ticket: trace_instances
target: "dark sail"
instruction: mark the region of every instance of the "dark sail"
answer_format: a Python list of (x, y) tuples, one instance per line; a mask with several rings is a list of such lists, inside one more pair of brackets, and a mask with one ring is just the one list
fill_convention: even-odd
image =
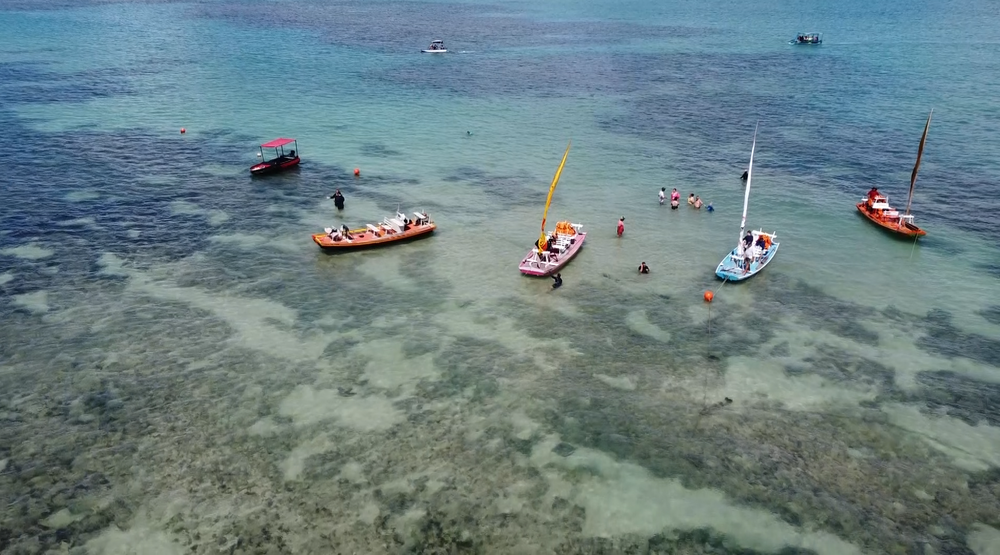
[(909, 215), (914, 188), (925, 143), (933, 110), (932, 110), (928, 117), (922, 137), (919, 144), (917, 157), (911, 176), (911, 183), (909, 191), (909, 196), (907, 202), (905, 214)]

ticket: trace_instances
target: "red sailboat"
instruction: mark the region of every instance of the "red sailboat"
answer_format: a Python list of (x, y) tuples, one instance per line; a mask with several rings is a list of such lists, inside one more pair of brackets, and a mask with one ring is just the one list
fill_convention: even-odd
[(922, 137), (919, 144), (917, 158), (911, 174), (911, 183), (905, 211), (902, 215), (888, 204), (887, 196), (881, 193), (874, 186), (868, 193), (865, 199), (856, 205), (859, 212), (872, 222), (889, 231), (910, 238), (917, 238), (927, 233), (913, 222), (914, 217), (910, 212), (914, 188), (933, 110), (928, 117)]

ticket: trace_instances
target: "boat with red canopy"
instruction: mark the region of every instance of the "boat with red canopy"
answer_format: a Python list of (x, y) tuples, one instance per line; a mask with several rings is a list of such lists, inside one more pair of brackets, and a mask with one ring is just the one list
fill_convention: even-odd
[[(251, 167), (250, 171), (252, 175), (258, 175), (276, 172), (290, 168), (298, 165), (300, 161), (296, 139), (288, 138), (279, 138), (260, 145), (258, 156), (262, 160)], [(274, 157), (269, 159), (265, 155), (265, 149), (268, 149), (267, 156), (271, 155), (273, 149)], [(285, 147), (292, 144), (291, 148), (286, 151)]]

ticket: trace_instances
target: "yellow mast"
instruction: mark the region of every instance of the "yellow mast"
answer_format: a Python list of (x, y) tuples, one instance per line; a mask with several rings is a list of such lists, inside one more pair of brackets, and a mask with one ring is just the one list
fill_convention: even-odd
[(555, 189), (559, 180), (571, 146), (571, 141), (570, 141), (554, 176), (549, 190), (541, 225), (540, 237), (538, 243), (539, 252), (542, 252), (545, 241), (546, 241), (545, 226), (547, 214), (552, 198)]

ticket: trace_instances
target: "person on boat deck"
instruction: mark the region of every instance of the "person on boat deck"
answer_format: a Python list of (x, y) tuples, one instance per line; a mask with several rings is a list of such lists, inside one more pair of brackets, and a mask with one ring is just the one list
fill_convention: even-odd
[(289, 153), (288, 157), (291, 158), (295, 158), (295, 150), (291, 150)]
[(755, 246), (760, 248), (762, 251), (767, 248), (767, 245), (765, 240), (763, 236), (759, 236), (756, 242), (755, 241)]
[(742, 181), (746, 181), (748, 178), (748, 170), (745, 170), (742, 175), (741, 178)]
[(660, 205), (664, 204), (666, 197), (665, 191), (665, 187), (662, 187), (659, 193), (658, 194), (659, 203)]
[(340, 230), (338, 229), (334, 229), (330, 231), (329, 236), (334, 242), (338, 242), (342, 240), (343, 236)]
[(751, 232), (747, 232), (743, 239), (744, 248), (745, 250), (750, 248), (753, 243), (753, 237)]
[(753, 260), (753, 256), (750, 249), (746, 249), (744, 253), (744, 273), (748, 273), (750, 271)]
[(695, 197), (694, 193), (690, 193), (689, 198), (688, 196), (687, 203), (690, 205), (694, 205), (695, 201)]
[(347, 239), (353, 239), (353, 237), (350, 233), (350, 231), (347, 225), (343, 223), (340, 230), (343, 236)]
[(702, 202), (699, 197), (695, 197), (694, 208), (699, 209), (702, 207)]
[(617, 236), (620, 237), (623, 235), (624, 231), (624, 222), (625, 218), (624, 217), (620, 217), (620, 219), (617, 225)]
[(879, 193), (876, 187), (873, 186), (868, 193), (868, 198), (870, 202), (874, 202), (876, 197)]
[(648, 274), (650, 270), (649, 269), (649, 268), (643, 260), (638, 268), (638, 272), (641, 274)]
[(554, 277), (553, 275), (554, 282), (552, 286), (553, 289), (558, 288), (563, 284), (563, 281), (561, 277), (561, 273), (557, 273)]

